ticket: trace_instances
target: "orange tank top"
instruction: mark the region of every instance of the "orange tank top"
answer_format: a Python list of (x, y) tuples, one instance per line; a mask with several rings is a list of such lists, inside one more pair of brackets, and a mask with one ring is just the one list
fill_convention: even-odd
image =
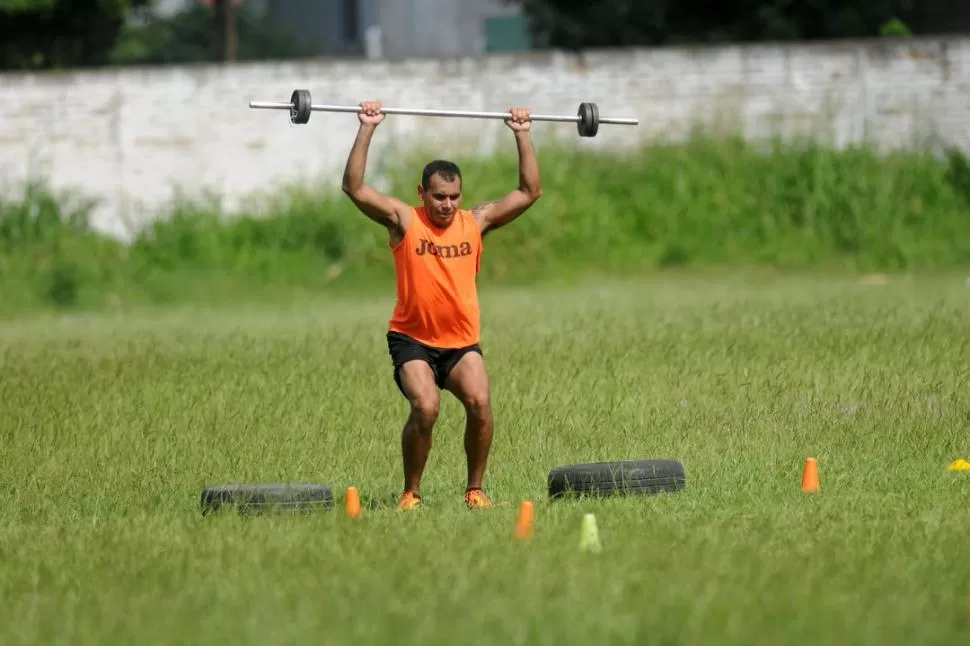
[(430, 223), (423, 206), (414, 208), (412, 218), (402, 240), (392, 248), (396, 273), (397, 299), (389, 329), (409, 336), (426, 345), (442, 348), (458, 348), (479, 343), (480, 326), (479, 307), (476, 282), (483, 245), (479, 225), (470, 211), (460, 210), (448, 228), (441, 229)]

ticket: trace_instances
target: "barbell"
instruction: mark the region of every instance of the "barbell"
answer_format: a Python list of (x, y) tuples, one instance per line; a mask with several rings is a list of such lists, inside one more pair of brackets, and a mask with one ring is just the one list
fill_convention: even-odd
[[(323, 105), (312, 103), (310, 91), (305, 89), (298, 89), (293, 91), (289, 102), (250, 101), (249, 108), (266, 109), (289, 110), (291, 124), (307, 124), (312, 111), (359, 113), (363, 110), (360, 106)], [(600, 117), (596, 103), (584, 102), (580, 104), (576, 115), (557, 115), (535, 114), (530, 115), (531, 121), (575, 122), (580, 137), (595, 137), (601, 124), (622, 125), (639, 125), (638, 119), (632, 118)], [(385, 114), (413, 115), (421, 116), (499, 119), (509, 119), (509, 112), (486, 112), (451, 110), (406, 108), (385, 108), (381, 110)]]

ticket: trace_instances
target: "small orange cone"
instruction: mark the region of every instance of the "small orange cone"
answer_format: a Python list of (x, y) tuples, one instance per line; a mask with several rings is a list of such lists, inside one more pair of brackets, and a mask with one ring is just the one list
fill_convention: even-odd
[(520, 506), (514, 537), (517, 540), (524, 540), (532, 537), (534, 524), (534, 507), (532, 501), (523, 501)]
[(820, 485), (817, 460), (811, 457), (806, 459), (803, 472), (801, 486), (804, 493), (814, 493), (820, 491)]
[(346, 498), (345, 507), (347, 516), (351, 518), (359, 518), (361, 509), (358, 489), (354, 487), (348, 487), (346, 494)]

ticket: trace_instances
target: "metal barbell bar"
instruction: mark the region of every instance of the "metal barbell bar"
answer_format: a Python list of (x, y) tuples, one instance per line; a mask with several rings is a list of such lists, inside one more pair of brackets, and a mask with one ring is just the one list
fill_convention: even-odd
[[(312, 111), (359, 113), (363, 109), (359, 106), (349, 106), (312, 104), (309, 90), (298, 89), (293, 91), (290, 102), (249, 101), (249, 108), (289, 110), (291, 124), (306, 124)], [(532, 121), (571, 122), (576, 123), (579, 134), (584, 137), (592, 137), (596, 135), (600, 124), (621, 125), (640, 125), (637, 118), (599, 117), (597, 104), (589, 102), (580, 103), (577, 115), (557, 115), (535, 114), (529, 115)], [(383, 114), (393, 114), (423, 116), (498, 119), (507, 119), (510, 113), (496, 112), (406, 108), (382, 108)]]

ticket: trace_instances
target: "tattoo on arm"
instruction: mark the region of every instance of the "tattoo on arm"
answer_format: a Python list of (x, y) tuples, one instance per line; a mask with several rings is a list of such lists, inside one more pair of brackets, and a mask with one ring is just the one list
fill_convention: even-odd
[(498, 200), (491, 200), (478, 204), (473, 208), (472, 212), (477, 220), (481, 221), (482, 212), (490, 206), (498, 202)]

